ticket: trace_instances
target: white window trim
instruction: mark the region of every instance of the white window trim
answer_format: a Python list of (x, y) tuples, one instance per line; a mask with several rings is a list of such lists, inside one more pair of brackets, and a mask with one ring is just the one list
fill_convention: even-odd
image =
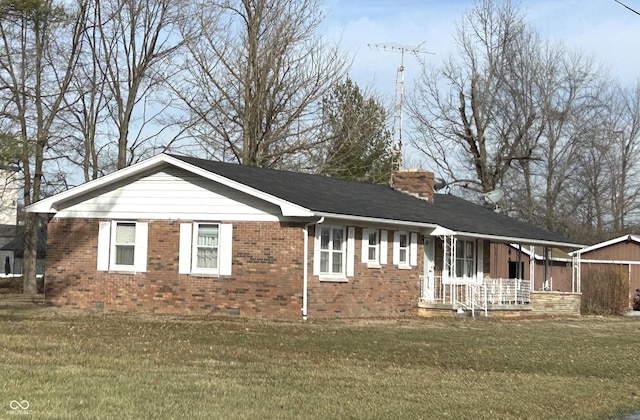
[[(477, 245), (475, 241), (471, 239), (459, 238), (456, 241), (456, 246), (453, 250), (454, 255), (453, 262), (454, 260), (455, 276), (456, 279), (461, 279), (467, 282), (478, 279), (478, 274), (476, 270), (478, 269), (476, 265), (477, 261)], [(458, 259), (457, 254), (457, 247), (460, 242), (464, 243), (463, 244), (463, 250), (467, 243), (471, 243), (473, 248), (472, 253), (472, 260), (468, 260), (465, 256), (463, 259), (465, 261), (471, 261), (472, 267), (472, 276), (467, 276), (466, 273), (458, 273), (457, 266)]]
[[(135, 272), (136, 262), (135, 260), (138, 253), (137, 250), (136, 241), (139, 236), (138, 227), (134, 221), (112, 221), (111, 224), (110, 247), (110, 259), (109, 266), (111, 271)], [(116, 259), (116, 233), (118, 224), (134, 224), (134, 260), (133, 264), (129, 265), (121, 264), (117, 264)]]
[[(133, 220), (113, 220), (111, 221), (104, 221), (99, 223), (97, 259), (97, 270), (114, 272), (131, 273), (146, 272), (147, 266), (148, 226), (148, 222), (141, 222)], [(115, 240), (116, 226), (120, 223), (135, 223), (134, 260), (134, 265), (120, 265), (115, 263)]]
[[(362, 248), (361, 261), (363, 264), (367, 264), (367, 268), (381, 268), (381, 243), (382, 245), (381, 237), (381, 233), (378, 229), (373, 229), (363, 228), (362, 239)], [(369, 237), (371, 233), (375, 233), (377, 241), (375, 245), (375, 258), (372, 260), (369, 259), (369, 249), (371, 246), (369, 242)]]
[[(195, 276), (216, 276), (231, 275), (232, 271), (232, 257), (233, 225), (216, 222), (193, 222), (191, 223), (180, 223), (179, 258), (178, 269), (179, 274), (187, 274)], [(202, 224), (218, 225), (218, 256), (217, 269), (205, 269), (196, 267), (196, 260), (197, 238), (198, 226)]]
[[(393, 252), (393, 264), (398, 266), (399, 269), (411, 269), (417, 265), (417, 232), (398, 231), (394, 231)], [(404, 261), (400, 260), (400, 235), (407, 235), (406, 260)]]
[[(193, 222), (193, 234), (191, 252), (191, 274), (219, 275), (220, 259), (220, 223), (197, 222)], [(197, 253), (198, 243), (198, 233), (200, 225), (213, 225), (217, 226), (218, 230), (218, 236), (217, 255), (216, 268), (203, 268), (197, 267), (197, 261), (198, 257)]]
[[(410, 257), (410, 236), (408, 232), (404, 231), (395, 231), (394, 234), (394, 263), (400, 268), (410, 268), (410, 263), (409, 265)], [(406, 260), (401, 260), (401, 252), (402, 248), (400, 245), (400, 239), (402, 235), (406, 236), (406, 243), (405, 254)]]
[[(355, 229), (354, 227), (347, 227), (340, 225), (317, 224), (315, 228), (314, 249), (313, 274), (319, 277), (320, 282), (347, 282), (349, 277), (353, 277), (354, 273)], [(341, 245), (342, 253), (342, 266), (341, 273), (324, 273), (320, 271), (321, 247), (321, 232), (322, 228), (330, 228), (332, 233), (334, 228), (343, 230), (343, 240)]]

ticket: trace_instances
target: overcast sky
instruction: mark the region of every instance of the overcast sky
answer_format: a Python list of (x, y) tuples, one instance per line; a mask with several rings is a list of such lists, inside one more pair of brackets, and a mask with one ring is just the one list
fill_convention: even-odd
[[(326, 14), (325, 27), (328, 36), (341, 39), (341, 43), (354, 57), (351, 76), (361, 87), (372, 85), (381, 93), (392, 96), (395, 84), (396, 69), (400, 62), (400, 54), (373, 50), (366, 46), (371, 43), (395, 43), (412, 46), (425, 42), (423, 48), (436, 54), (426, 55), (425, 59), (436, 64), (446, 57), (454, 50), (453, 39), (454, 24), (473, 6), (473, 0), (324, 0), (324, 9)], [(520, 4), (530, 23), (545, 39), (562, 42), (568, 47), (582, 49), (599, 63), (607, 67), (615, 77), (625, 83), (635, 83), (640, 77), (640, 16), (628, 10), (613, 0), (529, 0)], [(412, 57), (405, 59), (406, 88), (419, 71), (419, 66)], [(626, 4), (640, 12), (640, 0), (621, 0)]]

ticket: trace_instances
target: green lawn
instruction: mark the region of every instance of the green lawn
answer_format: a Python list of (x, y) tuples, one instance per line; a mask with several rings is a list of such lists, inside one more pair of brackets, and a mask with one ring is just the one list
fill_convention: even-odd
[(0, 310), (0, 418), (16, 417), (10, 401), (29, 401), (29, 411), (34, 418), (399, 418), (583, 418), (604, 419), (640, 409), (640, 317), (557, 320), (421, 320), (280, 322), (237, 319), (230, 320), (103, 314), (92, 312), (64, 312), (53, 308)]

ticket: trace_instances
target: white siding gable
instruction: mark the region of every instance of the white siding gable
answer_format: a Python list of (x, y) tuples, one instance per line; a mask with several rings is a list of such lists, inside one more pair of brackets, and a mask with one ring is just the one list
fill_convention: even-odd
[(214, 182), (189, 173), (178, 168), (168, 168), (164, 171), (157, 172), (117, 186), (80, 202), (71, 205), (58, 212), (57, 217), (74, 217), (116, 219), (165, 219), (252, 221), (277, 221), (280, 214), (280, 207)]

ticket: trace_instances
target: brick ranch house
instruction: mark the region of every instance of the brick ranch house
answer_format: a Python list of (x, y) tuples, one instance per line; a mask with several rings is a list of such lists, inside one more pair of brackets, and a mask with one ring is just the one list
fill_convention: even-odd
[[(400, 171), (393, 178), (393, 187), (335, 179), (322, 176), (221, 163), (190, 157), (162, 154), (33, 204), (26, 209), (49, 217), (44, 299), (48, 304), (116, 311), (141, 311), (161, 313), (234, 315), (283, 318), (370, 317), (430, 314), (434, 311), (486, 311), (505, 309), (532, 311), (554, 308), (554, 299), (542, 297), (539, 304), (529, 286), (516, 279), (491, 279), (490, 243), (518, 243), (576, 249), (581, 247), (556, 234), (516, 220), (451, 195), (434, 195), (433, 173), (422, 171)], [(574, 313), (579, 293), (559, 298)]]

